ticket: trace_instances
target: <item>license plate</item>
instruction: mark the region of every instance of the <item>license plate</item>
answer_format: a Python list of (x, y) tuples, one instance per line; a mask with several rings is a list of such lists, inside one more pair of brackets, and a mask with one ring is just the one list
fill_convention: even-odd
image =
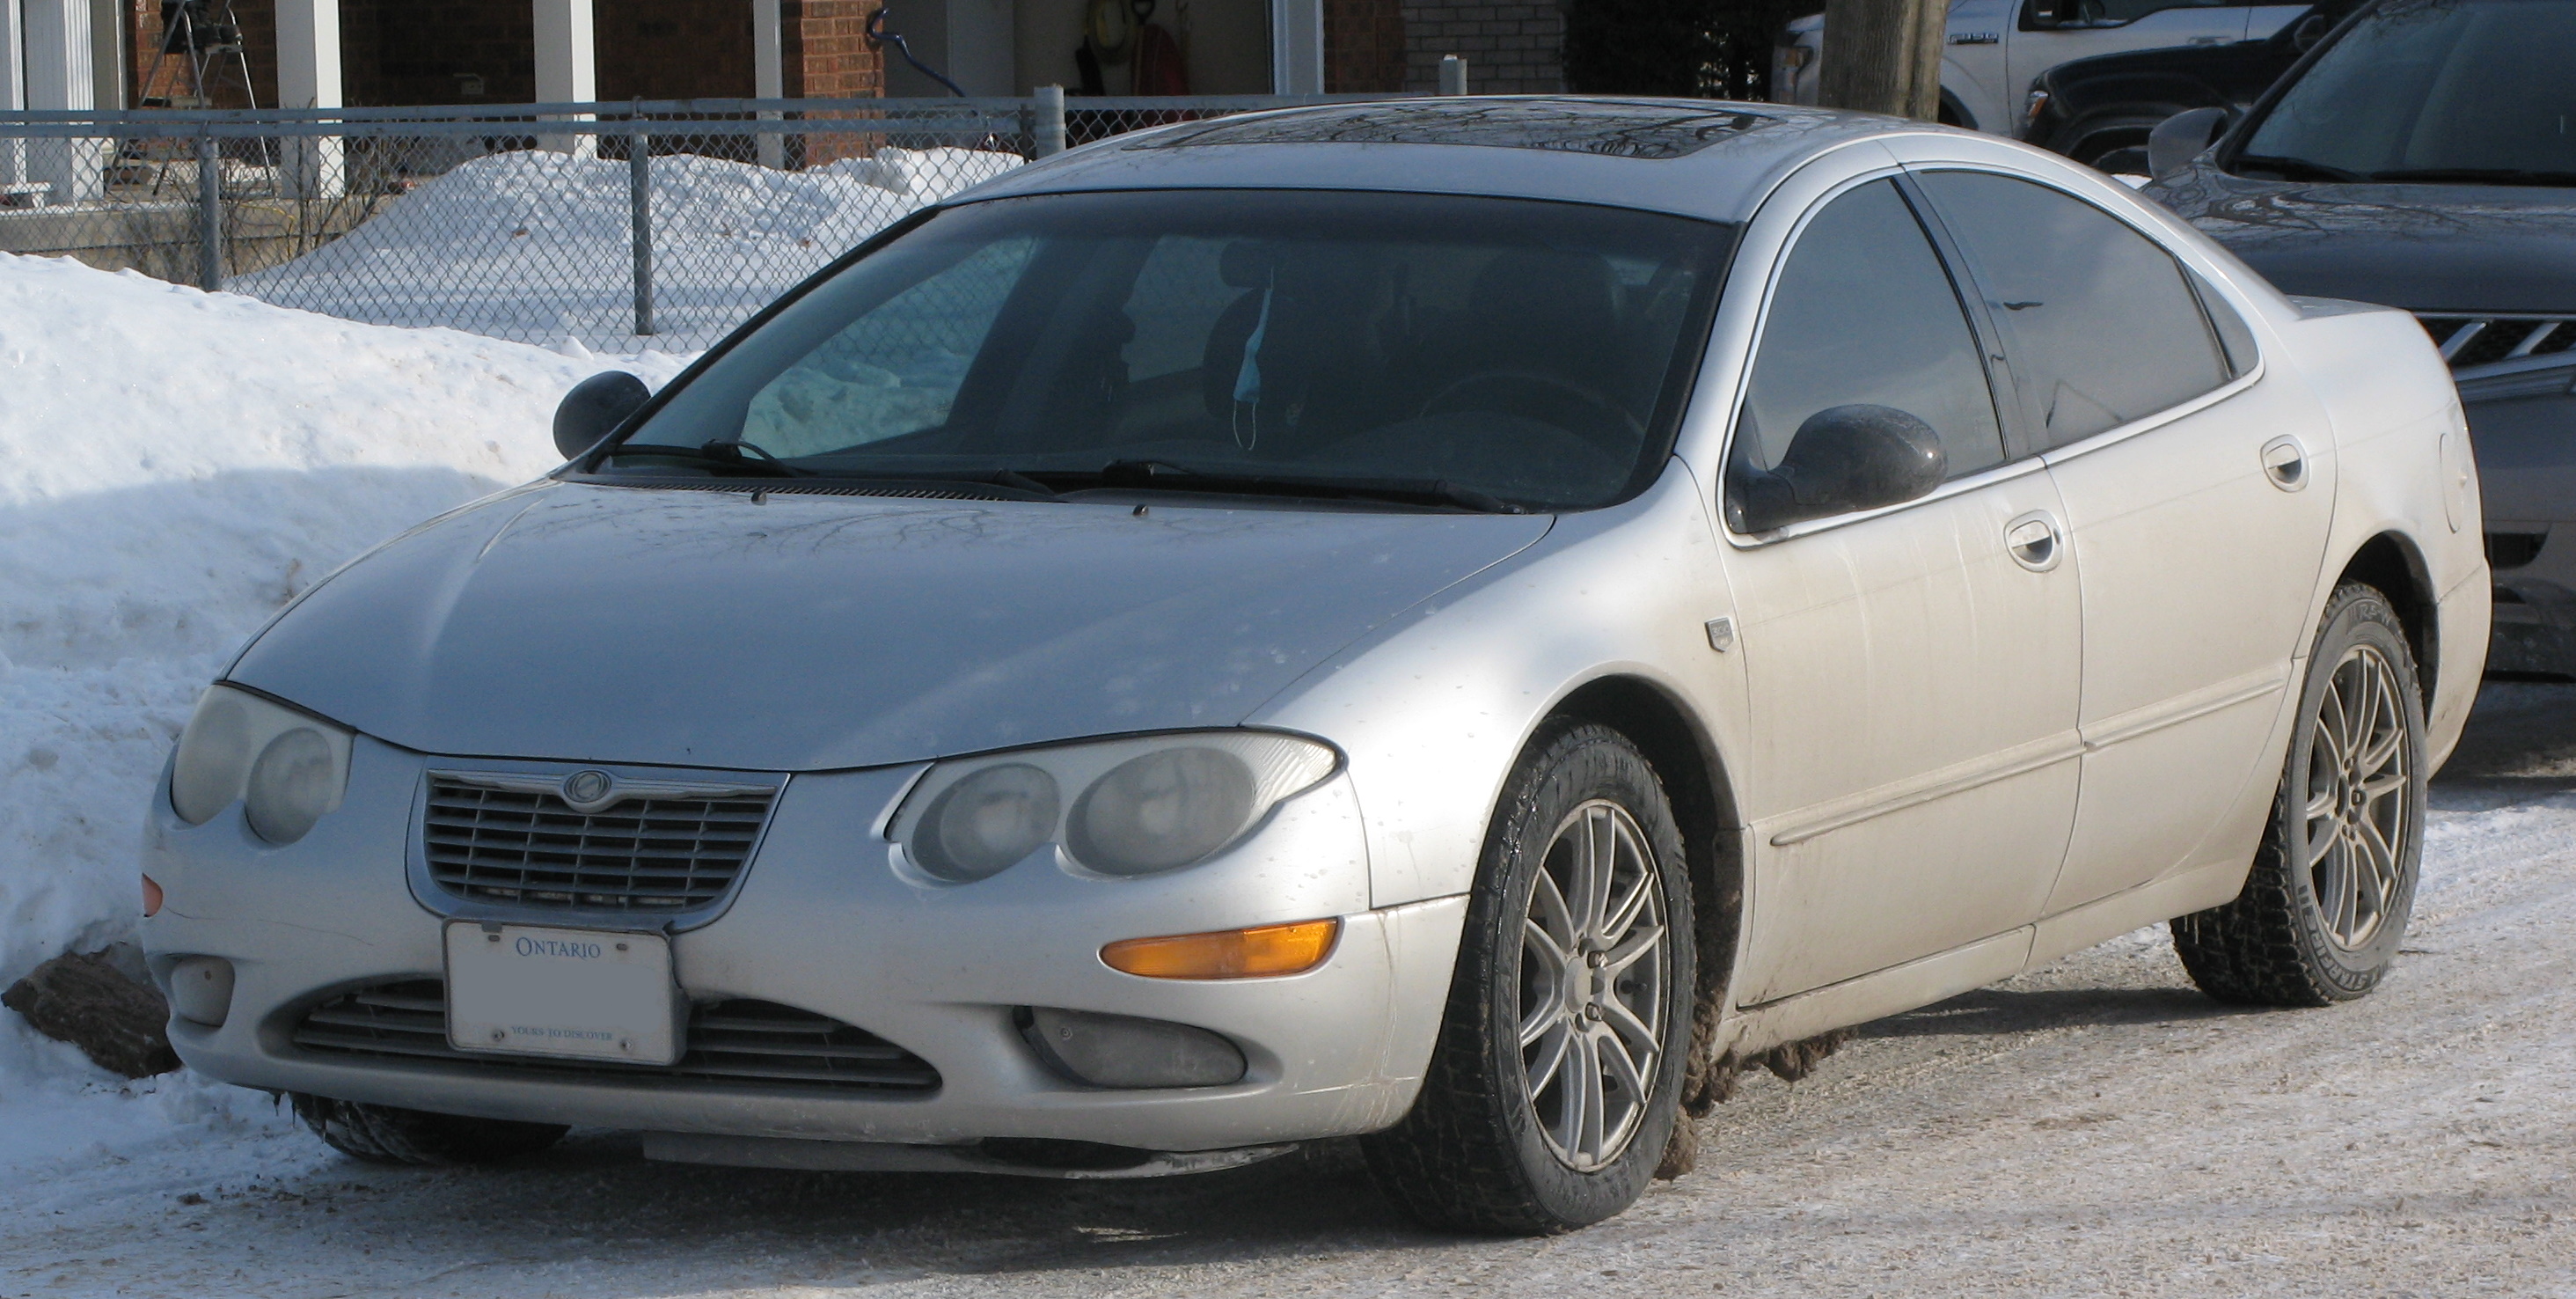
[(684, 1003), (675, 984), (668, 940), (663, 935), (452, 921), (445, 928), (449, 1041), (460, 1051), (508, 1053), (666, 1065), (676, 1063), (683, 1049)]

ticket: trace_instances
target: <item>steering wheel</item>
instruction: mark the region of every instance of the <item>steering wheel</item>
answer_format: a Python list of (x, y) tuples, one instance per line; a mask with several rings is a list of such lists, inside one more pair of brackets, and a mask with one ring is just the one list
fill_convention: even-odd
[(1423, 404), (1419, 413), (1423, 417), (1452, 412), (1495, 411), (1526, 416), (1570, 432), (1607, 454), (1623, 459), (1633, 456), (1646, 435), (1642, 425), (1618, 404), (1596, 390), (1559, 375), (1527, 370), (1499, 369), (1472, 373), (1447, 385)]

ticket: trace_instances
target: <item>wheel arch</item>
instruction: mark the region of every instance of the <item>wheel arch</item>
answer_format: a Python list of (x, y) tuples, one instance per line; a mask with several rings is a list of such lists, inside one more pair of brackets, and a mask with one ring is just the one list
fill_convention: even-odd
[(1962, 98), (1945, 85), (1940, 92), (1937, 114), (1937, 123), (1972, 130), (1983, 129), (1972, 112), (1967, 107)]
[(2361, 544), (2346, 560), (2336, 578), (2323, 595), (2330, 600), (2333, 590), (2352, 583), (2365, 583), (2379, 590), (2393, 602), (2417, 665), (2419, 690), (2427, 710), (2431, 710), (2441, 666), (2437, 596), (2428, 564), (2416, 543), (2402, 532), (2391, 530), (2378, 533)]
[(1744, 921), (1745, 881), (1741, 821), (1728, 768), (1712, 738), (1687, 707), (1654, 682), (1636, 676), (1610, 675), (1587, 681), (1559, 700), (1546, 717), (1579, 719), (1615, 729), (1635, 743), (1662, 777), (1684, 840), (1692, 886), (1698, 969), (1697, 1009), (1703, 1025), (1711, 1029), (1732, 977)]

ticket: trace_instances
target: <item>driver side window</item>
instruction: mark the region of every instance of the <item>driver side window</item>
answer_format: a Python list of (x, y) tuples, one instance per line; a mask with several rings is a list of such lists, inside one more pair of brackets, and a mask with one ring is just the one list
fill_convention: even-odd
[(1747, 498), (1762, 493), (1766, 480), (1786, 472), (1801, 431), (1854, 407), (1897, 412), (1928, 427), (1939, 446), (1942, 476), (1954, 478), (1990, 468), (2005, 459), (1999, 421), (1976, 337), (1957, 289), (1914, 213), (1892, 181), (1881, 179), (1837, 197), (1810, 221), (1787, 257), (1768, 309), (1730, 456), (1729, 522), (1745, 530)]

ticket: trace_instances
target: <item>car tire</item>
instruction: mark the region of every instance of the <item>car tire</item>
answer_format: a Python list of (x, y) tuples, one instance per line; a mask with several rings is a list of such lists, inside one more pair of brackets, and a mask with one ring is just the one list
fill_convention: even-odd
[(1361, 1142), (1374, 1178), (1389, 1197), (1421, 1223), (1444, 1229), (1540, 1236), (1574, 1229), (1617, 1215), (1642, 1196), (1672, 1135), (1690, 1040), (1695, 948), (1687, 860), (1671, 806), (1653, 766), (1624, 735), (1600, 725), (1556, 722), (1535, 738), (1505, 784), (1481, 857), (1444, 1019), (1421, 1091), (1402, 1122)]
[(2402, 943), (2418, 880), (2426, 800), (2425, 722), (2416, 666), (2402, 625), (2386, 596), (2372, 587), (2348, 584), (2335, 592), (2321, 619), (2272, 816), (2242, 894), (2224, 906), (2176, 918), (2170, 926), (2183, 965), (2197, 985), (2215, 999), (2238, 1004), (2315, 1007), (2362, 997), (2377, 985)]
[(532, 1155), (554, 1145), (568, 1130), (567, 1126), (441, 1114), (296, 1093), (292, 1096), (293, 1110), (311, 1131), (336, 1150), (366, 1162), (395, 1165), (444, 1165), (497, 1163)]

